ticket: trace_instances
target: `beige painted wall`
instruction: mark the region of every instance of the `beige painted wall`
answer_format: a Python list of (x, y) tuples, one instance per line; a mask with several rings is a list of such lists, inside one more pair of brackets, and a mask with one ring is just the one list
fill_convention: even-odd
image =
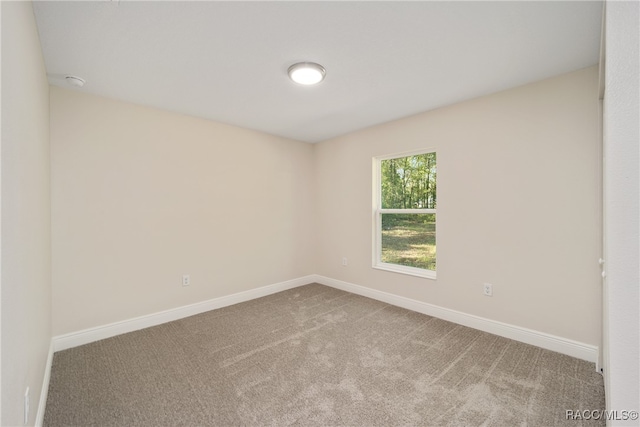
[(2, 58), (1, 203), (1, 340), (2, 408), (1, 425), (6, 426), (23, 425), (23, 398), (28, 386), (31, 400), (28, 424), (34, 426), (51, 338), (51, 281), (49, 155), (49, 89), (31, 2), (1, 2)]
[[(51, 87), (52, 203), (53, 290), (54, 336), (127, 319), (296, 278), (313, 273), (312, 262), (306, 251), (312, 230), (308, 221), (312, 214), (313, 146), (248, 130), (63, 89)], [(181, 274), (191, 274), (191, 286), (181, 287)]]
[[(499, 321), (594, 345), (600, 345), (599, 229), (597, 107), (597, 68), (591, 68), (378, 126), (313, 146), (207, 121), (51, 87), (51, 103), (54, 335), (77, 331), (315, 273)], [(435, 281), (371, 269), (371, 157), (429, 147), (437, 149), (439, 165), (438, 277)], [(482, 296), (482, 282), (494, 284), (494, 297)], [(181, 274), (189, 272), (193, 285), (185, 288), (180, 285)], [(339, 265), (343, 255), (349, 259), (348, 267)]]
[[(318, 274), (475, 315), (594, 345), (600, 345), (601, 284), (599, 279), (600, 231), (597, 166), (599, 161), (597, 130), (598, 118), (597, 67), (576, 72), (381, 125), (317, 144), (315, 148), (318, 261)], [(372, 157), (428, 147), (436, 148), (438, 158), (437, 281), (372, 269)], [(482, 295), (482, 282), (493, 283), (494, 297)], [(349, 266), (339, 264), (342, 256), (349, 258)]]

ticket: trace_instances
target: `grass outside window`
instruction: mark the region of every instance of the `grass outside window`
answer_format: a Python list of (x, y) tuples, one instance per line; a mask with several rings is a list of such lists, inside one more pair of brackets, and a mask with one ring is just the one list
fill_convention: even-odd
[(436, 271), (436, 231), (435, 214), (382, 214), (381, 257), (382, 262)]

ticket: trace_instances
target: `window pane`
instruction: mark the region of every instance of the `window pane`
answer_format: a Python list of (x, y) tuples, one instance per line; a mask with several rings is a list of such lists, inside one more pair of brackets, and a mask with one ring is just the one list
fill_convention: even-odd
[(382, 214), (382, 245), (381, 262), (390, 263), (436, 271), (436, 214)]
[(436, 209), (436, 152), (385, 160), (381, 160), (381, 208), (386, 209)]

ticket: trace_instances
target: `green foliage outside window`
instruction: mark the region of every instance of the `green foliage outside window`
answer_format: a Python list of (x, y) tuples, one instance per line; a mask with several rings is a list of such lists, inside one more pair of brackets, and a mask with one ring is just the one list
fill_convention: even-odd
[[(436, 271), (436, 213), (386, 213), (382, 212), (381, 217), (381, 262)], [(381, 181), (381, 209), (436, 209), (437, 202), (436, 189), (436, 152), (398, 158), (382, 160), (380, 165)]]
[(381, 161), (382, 209), (435, 209), (437, 204), (436, 191), (436, 152), (423, 154)]

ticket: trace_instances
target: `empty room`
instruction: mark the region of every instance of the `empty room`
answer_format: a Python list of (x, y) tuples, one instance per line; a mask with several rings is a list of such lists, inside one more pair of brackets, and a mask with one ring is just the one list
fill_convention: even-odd
[(638, 425), (640, 273), (639, 3), (635, 1), (371, 1), (112, 1), (1, 1), (1, 81), (0, 424), (6, 426), (204, 426), (301, 425), (318, 426), (529, 426)]

